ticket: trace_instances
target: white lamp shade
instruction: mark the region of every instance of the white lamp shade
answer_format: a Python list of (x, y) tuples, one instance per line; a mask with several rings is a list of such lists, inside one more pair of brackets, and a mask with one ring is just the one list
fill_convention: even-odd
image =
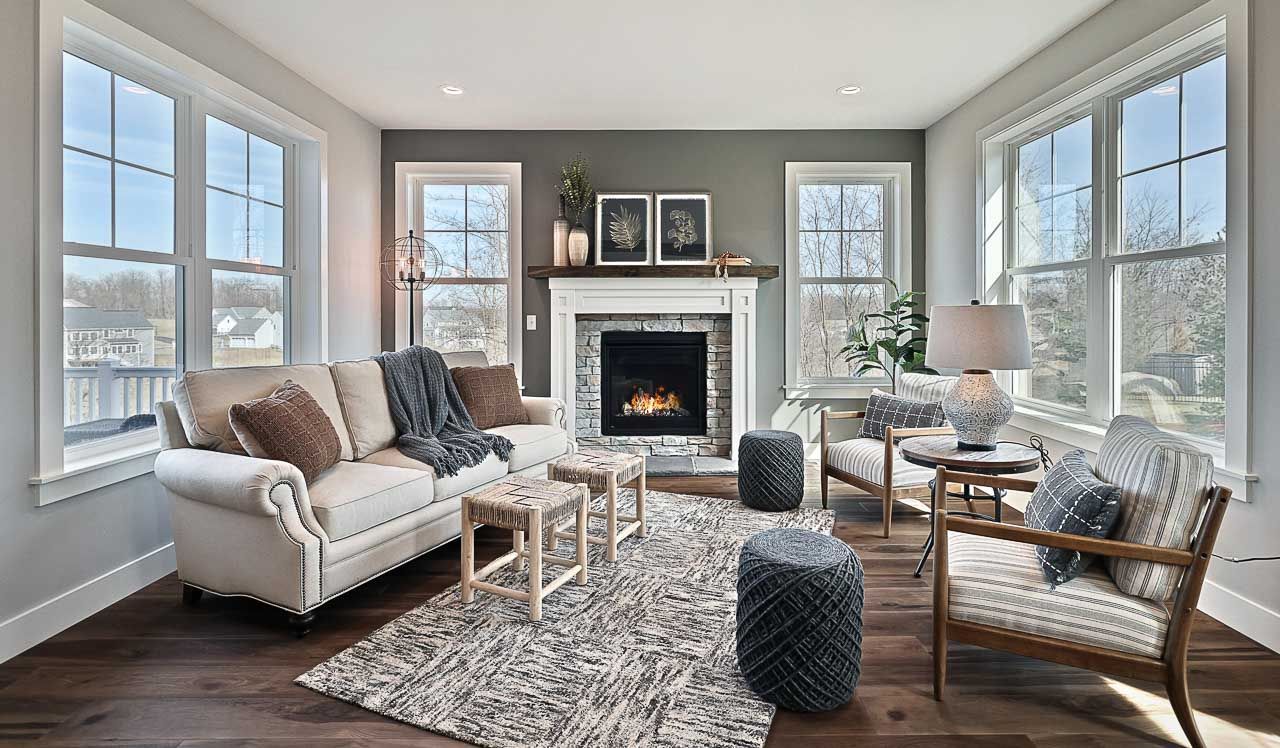
[(1027, 369), (1031, 367), (1031, 349), (1023, 305), (971, 305), (936, 305), (931, 308), (925, 365), (934, 368), (1005, 370)]

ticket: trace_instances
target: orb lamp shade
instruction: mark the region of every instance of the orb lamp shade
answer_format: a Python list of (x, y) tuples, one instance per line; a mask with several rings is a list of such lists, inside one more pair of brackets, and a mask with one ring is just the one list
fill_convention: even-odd
[(1031, 349), (1023, 305), (1007, 304), (982, 305), (975, 302), (968, 305), (936, 305), (931, 308), (929, 330), (925, 362), (928, 367), (993, 370), (1015, 370), (1032, 368)]
[(416, 325), (414, 317), (414, 296), (434, 285), (441, 275), (443, 260), (435, 247), (410, 231), (408, 236), (396, 238), (384, 248), (381, 259), (381, 266), (384, 280), (398, 291), (409, 292), (409, 341), (412, 346), (416, 341)]

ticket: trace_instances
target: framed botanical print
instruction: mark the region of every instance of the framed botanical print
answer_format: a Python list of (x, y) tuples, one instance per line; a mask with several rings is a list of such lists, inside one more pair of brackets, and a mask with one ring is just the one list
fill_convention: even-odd
[(652, 263), (654, 240), (652, 231), (653, 221), (653, 195), (649, 193), (597, 193), (595, 227), (596, 265), (647, 265)]
[(712, 256), (712, 232), (711, 195), (707, 192), (688, 192), (684, 193), (658, 193), (655, 199), (655, 210), (657, 214), (657, 264), (705, 264)]

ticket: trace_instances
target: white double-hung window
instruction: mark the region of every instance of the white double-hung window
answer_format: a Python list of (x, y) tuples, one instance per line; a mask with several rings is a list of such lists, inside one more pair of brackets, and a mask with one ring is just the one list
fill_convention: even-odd
[(789, 397), (864, 397), (873, 385), (887, 384), (887, 379), (855, 373), (856, 367), (841, 353), (862, 315), (882, 311), (890, 299), (893, 283), (903, 292), (910, 286), (910, 163), (830, 163), (790, 162), (785, 165), (786, 185), (786, 387)]
[[(1067, 424), (1096, 433), (1115, 415), (1136, 415), (1201, 443), (1244, 476), (1247, 381), (1233, 380), (1226, 363), (1233, 350), (1247, 357), (1247, 251), (1241, 219), (1231, 220), (1228, 205), (1228, 53), (1224, 23), (1218, 21), (1007, 127), (980, 139), (984, 170), (980, 278), (986, 300), (1025, 304), (1032, 346), (1032, 368), (1011, 374), (1009, 383), (1022, 411), (1037, 419), (1029, 428)], [(1244, 294), (1228, 295), (1229, 267), (1233, 265)]]

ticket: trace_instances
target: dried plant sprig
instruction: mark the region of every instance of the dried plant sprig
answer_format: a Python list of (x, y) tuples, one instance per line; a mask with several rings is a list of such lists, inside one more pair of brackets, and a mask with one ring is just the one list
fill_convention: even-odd
[(557, 190), (564, 199), (567, 214), (573, 217), (576, 224), (581, 224), (583, 215), (595, 202), (595, 193), (589, 177), (590, 162), (581, 154), (579, 154), (561, 169), (561, 177), (557, 184)]

